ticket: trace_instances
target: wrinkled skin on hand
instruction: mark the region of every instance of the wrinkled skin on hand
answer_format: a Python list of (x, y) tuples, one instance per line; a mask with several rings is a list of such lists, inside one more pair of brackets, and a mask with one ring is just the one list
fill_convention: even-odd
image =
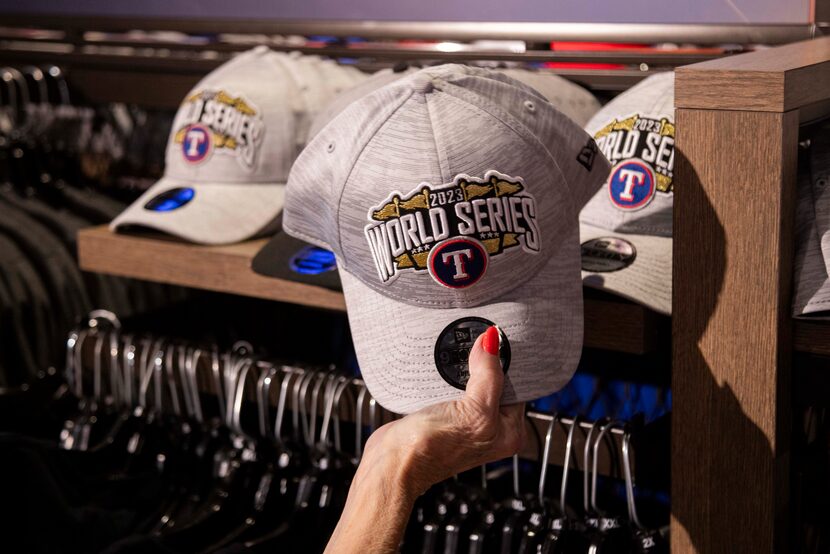
[[(379, 458), (394, 461), (403, 473), (408, 491), (416, 496), (421, 494), (434, 484), (461, 472), (486, 463), (511, 456), (519, 450), (524, 440), (524, 404), (499, 406), (504, 379), (498, 356), (488, 353), (483, 346), (485, 334), (481, 334), (475, 343), (470, 355), (470, 377), (464, 394), (460, 399), (430, 406), (379, 428), (369, 439), (364, 454), (364, 463)], [(494, 327), (492, 333), (498, 333)]]

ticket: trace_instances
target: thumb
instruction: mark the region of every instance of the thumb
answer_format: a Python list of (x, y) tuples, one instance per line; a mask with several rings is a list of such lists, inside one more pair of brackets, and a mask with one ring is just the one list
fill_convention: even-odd
[(491, 326), (482, 334), (478, 338), (474, 344), (469, 357), (469, 365), (470, 377), (467, 383), (464, 401), (471, 401), (486, 411), (488, 415), (495, 416), (498, 412), (503, 385), (504, 377), (499, 357), (500, 333), (496, 326)]

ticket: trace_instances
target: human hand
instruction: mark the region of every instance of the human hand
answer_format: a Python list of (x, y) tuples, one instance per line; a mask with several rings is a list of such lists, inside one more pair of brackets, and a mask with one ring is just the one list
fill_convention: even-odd
[(499, 333), (496, 327), (491, 327), (475, 341), (469, 357), (470, 376), (464, 395), (459, 399), (430, 406), (379, 428), (368, 440), (361, 463), (362, 467), (393, 474), (409, 497), (414, 499), (434, 484), (461, 472), (486, 463), (511, 456), (519, 450), (524, 440), (524, 404), (500, 406), (504, 377), (498, 356)]

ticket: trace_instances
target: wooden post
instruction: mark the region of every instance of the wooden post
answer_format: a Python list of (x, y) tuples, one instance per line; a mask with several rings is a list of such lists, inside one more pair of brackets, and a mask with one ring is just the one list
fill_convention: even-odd
[(798, 129), (802, 109), (826, 101), (829, 91), (816, 85), (830, 81), (830, 39), (821, 39), (677, 69), (676, 86), (677, 162), (675, 188), (673, 301), (672, 552), (786, 553), (791, 540), (788, 504), (791, 415), (791, 324), (790, 309)]

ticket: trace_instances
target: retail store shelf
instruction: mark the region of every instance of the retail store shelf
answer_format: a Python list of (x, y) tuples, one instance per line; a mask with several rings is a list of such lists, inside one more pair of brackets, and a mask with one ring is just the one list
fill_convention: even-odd
[[(291, 281), (264, 277), (252, 271), (251, 260), (266, 241), (258, 240), (223, 246), (202, 246), (190, 244), (157, 235), (130, 235), (113, 233), (105, 225), (80, 231), (78, 243), (80, 265), (84, 270), (171, 284), (341, 311), (346, 310), (342, 294), (323, 288)], [(643, 354), (667, 348), (670, 325), (667, 318), (627, 301), (586, 289), (585, 304), (585, 346), (635, 354)]]
[(830, 322), (826, 321), (816, 321), (794, 320), (793, 337), (793, 346), (795, 351), (826, 356), (830, 356)]
[(316, 286), (262, 276), (252, 271), (251, 260), (265, 243), (265, 239), (221, 246), (199, 246), (159, 236), (113, 234), (105, 225), (80, 231), (78, 239), (79, 261), (83, 270), (240, 295), (335, 310), (346, 310), (342, 294)]

